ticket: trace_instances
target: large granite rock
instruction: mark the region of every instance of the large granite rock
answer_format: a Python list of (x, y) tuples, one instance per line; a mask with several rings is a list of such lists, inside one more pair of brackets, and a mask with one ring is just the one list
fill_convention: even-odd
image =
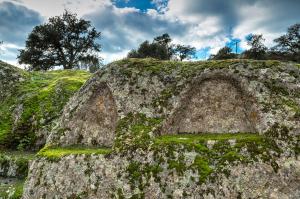
[[(65, 147), (77, 146), (92, 147), (112, 147), (112, 152), (106, 155), (86, 155), (82, 154), (64, 155), (54, 158), (41, 155), (31, 163), (29, 174), (25, 185), (23, 198), (162, 198), (300, 198), (300, 172), (299, 153), (300, 115), (300, 70), (298, 65), (273, 61), (260, 61), (238, 60), (198, 62), (167, 62), (148, 59), (144, 60), (130, 59), (112, 63), (99, 71), (74, 95), (64, 108), (62, 114), (47, 140), (47, 146), (44, 151), (58, 148), (63, 151)], [(185, 137), (184, 133), (193, 133)]]
[(299, 120), (300, 116), (299, 99), (300, 92), (299, 67), (295, 65), (273, 61), (219, 61), (186, 63), (176, 62), (162, 62), (154, 60), (143, 60), (132, 59), (112, 63), (95, 74), (67, 104), (57, 125), (48, 139), (49, 143), (59, 145), (72, 145), (76, 144), (112, 146), (115, 136), (116, 124), (130, 113), (142, 113), (148, 117), (163, 118), (162, 128), (158, 134), (197, 133), (210, 132), (218, 133), (227, 132), (256, 132), (263, 133), (276, 123), (293, 127), (295, 132), (299, 135), (300, 125)]

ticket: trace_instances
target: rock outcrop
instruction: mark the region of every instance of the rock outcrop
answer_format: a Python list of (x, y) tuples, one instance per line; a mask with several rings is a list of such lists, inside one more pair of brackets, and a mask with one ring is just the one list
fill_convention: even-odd
[(276, 123), (287, 125), (293, 127), (295, 131), (299, 132), (299, 77), (299, 68), (291, 64), (284, 64), (274, 61), (261, 62), (257, 61), (231, 61), (186, 63), (170, 62), (162, 62), (151, 60), (142, 61), (136, 60), (114, 62), (100, 71), (91, 78), (71, 100), (66, 106), (57, 127), (47, 141), (61, 145), (67, 145), (82, 144), (92, 146), (112, 145), (115, 134), (115, 124), (130, 113), (142, 113), (148, 117), (163, 118), (163, 128), (158, 134), (195, 133), (250, 132), (257, 132), (262, 133)]
[[(299, 151), (300, 117), (300, 72), (299, 65), (274, 61), (261, 61), (239, 60), (196, 62), (172, 62), (166, 61), (130, 59), (114, 62), (97, 72), (70, 100), (64, 108), (62, 115), (48, 137), (46, 147), (40, 151), (37, 158), (31, 162), (29, 173), (25, 186), (23, 198), (178, 198), (300, 198), (300, 172)], [(96, 151), (103, 148), (102, 152)]]

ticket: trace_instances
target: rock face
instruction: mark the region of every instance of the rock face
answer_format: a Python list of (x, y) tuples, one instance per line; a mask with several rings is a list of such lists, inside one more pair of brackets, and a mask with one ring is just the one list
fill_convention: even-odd
[(177, 109), (176, 113), (171, 117), (169, 127), (167, 132), (175, 134), (180, 133), (217, 133), (240, 132), (256, 132), (256, 126), (259, 122), (259, 114), (255, 106), (253, 97), (247, 94), (245, 89), (241, 87), (239, 81), (230, 76), (228, 77), (216, 74), (213, 74), (208, 77), (195, 81), (189, 89), (185, 96), (181, 101), (181, 104)]
[(89, 90), (89, 94), (85, 99), (85, 96), (79, 96), (79, 98), (84, 97), (84, 103), (80, 104), (76, 109), (72, 115), (72, 117), (70, 120), (69, 117), (70, 113), (68, 109), (65, 110), (62, 118), (61, 123), (65, 132), (69, 136), (61, 137), (60, 142), (64, 145), (72, 145), (76, 144), (83, 143), (87, 145), (93, 145), (112, 146), (115, 135), (114, 131), (115, 133), (117, 118), (117, 112), (115, 103), (111, 91), (105, 83), (101, 83)]
[[(114, 62), (97, 72), (70, 100), (64, 108), (62, 114), (47, 140), (47, 144), (43, 151), (49, 150), (49, 154), (63, 154), (54, 157), (40, 154), (31, 164), (28, 177), (25, 185), (23, 198), (170, 198), (300, 198), (300, 173), (299, 152), (300, 119), (300, 70), (297, 64), (272, 61), (258, 61), (240, 60), (195, 62), (167, 62), (148, 59), (131, 59)], [(106, 155), (100, 154), (87, 155), (73, 146), (96, 148), (111, 147), (112, 151)], [(64, 155), (73, 150), (72, 155)]]
[[(132, 161), (144, 161), (149, 164), (156, 161), (152, 153), (143, 158), (140, 153), (136, 153), (132, 160), (127, 160), (119, 156), (108, 157), (100, 156), (71, 155), (63, 158), (59, 162), (48, 161), (44, 159), (40, 159), (32, 162), (28, 180), (24, 191), (23, 198), (70, 198), (74, 197), (83, 198), (130, 198), (134, 197), (151, 199), (172, 197), (176, 199), (193, 198), (203, 198), (207, 199), (216, 198), (292, 198), (294, 199), (299, 198), (300, 194), (299, 184), (300, 180), (300, 161), (293, 159), (281, 159), (278, 165), (280, 169), (276, 172), (269, 164), (258, 162), (251, 165), (231, 165), (229, 174), (225, 175), (221, 173), (214, 176), (215, 181), (208, 181), (203, 184), (198, 184), (198, 178), (202, 174), (188, 170), (181, 174), (169, 168), (166, 164), (158, 175), (141, 178), (141, 188), (136, 188), (139, 184), (132, 184), (132, 178), (128, 178), (126, 168), (130, 167)], [(186, 160), (195, 158), (195, 154), (187, 153), (182, 153), (187, 157)]]
[[(299, 104), (299, 68), (295, 66), (273, 62), (241, 62), (237, 61), (229, 62), (197, 62), (185, 65), (180, 63), (150, 61), (140, 62), (136, 60), (115, 62), (97, 73), (72, 99), (66, 106), (57, 127), (52, 132), (48, 140), (49, 144), (66, 145), (82, 144), (92, 146), (111, 146), (115, 137), (115, 127), (117, 122), (129, 113), (141, 113), (149, 117), (164, 118), (162, 128), (159, 134), (198, 133), (209, 132), (213, 133), (236, 132), (257, 132), (262, 133), (274, 124), (278, 122), (292, 127), (298, 132), (300, 123), (297, 118), (300, 113)], [(101, 99), (111, 99), (105, 104), (101, 104)], [(95, 108), (99, 102), (104, 109)]]

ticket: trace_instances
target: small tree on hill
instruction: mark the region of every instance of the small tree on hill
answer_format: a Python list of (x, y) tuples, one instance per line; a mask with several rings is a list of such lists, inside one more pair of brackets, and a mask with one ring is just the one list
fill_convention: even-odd
[(140, 44), (139, 48), (136, 50), (134, 49), (129, 52), (127, 56), (127, 57), (132, 58), (145, 58), (150, 57), (163, 60), (167, 60), (171, 58), (172, 54), (171, 46), (170, 45), (171, 39), (169, 35), (168, 34), (164, 34), (155, 38), (154, 39), (152, 43), (151, 43), (148, 41), (147, 40)]
[(172, 40), (169, 35), (170, 34), (164, 33), (163, 35), (159, 36), (158, 35), (155, 39), (154, 37), (154, 42), (164, 46), (169, 46), (169, 44), (170, 44)]
[(277, 44), (273, 49), (277, 54), (281, 54), (281, 55), (286, 57), (284, 58), (290, 59), (294, 61), (300, 61), (300, 25), (299, 23), (293, 25), (288, 28), (287, 34), (283, 35), (273, 41), (277, 43)]
[(179, 58), (181, 62), (184, 58), (185, 59), (190, 58), (194, 56), (195, 56), (196, 52), (196, 48), (194, 47), (189, 46), (191, 45), (182, 45), (178, 44), (174, 49), (174, 52)]
[(236, 54), (232, 53), (232, 49), (226, 46), (222, 48), (217, 52), (217, 54), (216, 55), (212, 55), (211, 54), (210, 59), (215, 60), (231, 59), (236, 58)]
[(247, 40), (247, 44), (252, 47), (248, 50), (247, 50), (243, 53), (245, 58), (252, 59), (258, 59), (256, 60), (264, 59), (266, 58), (266, 54), (267, 48), (263, 43), (265, 40), (262, 35), (263, 34), (255, 34), (248, 36)]
[(189, 58), (195, 55), (196, 50), (194, 47), (182, 45), (177, 45), (171, 44), (172, 40), (169, 35), (169, 34), (165, 33), (164, 35), (158, 36), (154, 38), (152, 44), (148, 41), (144, 41), (144, 42), (140, 44), (139, 48), (136, 50), (134, 49), (129, 52), (127, 56), (129, 58), (143, 58), (150, 57), (162, 60), (169, 60), (174, 56), (178, 56), (181, 61), (184, 59)]
[(100, 52), (101, 46), (95, 41), (100, 38), (100, 33), (93, 27), (92, 27), (90, 22), (80, 18), (75, 14), (65, 11), (63, 15), (49, 18), (49, 22), (35, 27), (31, 33), (30, 33), (26, 42), (26, 48), (20, 51), (20, 55), (18, 57), (20, 64), (27, 64), (31, 65), (29, 69), (34, 70), (47, 70), (52, 68), (55, 66), (63, 66), (64, 69), (72, 69), (81, 62), (89, 62), (87, 61), (95, 62), (95, 59), (98, 59), (97, 53)]

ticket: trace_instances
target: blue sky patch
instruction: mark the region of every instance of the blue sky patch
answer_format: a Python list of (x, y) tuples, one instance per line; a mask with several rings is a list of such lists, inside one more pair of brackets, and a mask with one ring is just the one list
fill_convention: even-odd
[(208, 47), (206, 48), (204, 48), (197, 50), (196, 55), (195, 54), (196, 59), (200, 60), (204, 60), (208, 58), (209, 58), (209, 54), (210, 48)]
[(234, 38), (230, 38), (230, 41), (225, 44), (226, 46), (232, 49), (232, 53), (238, 53), (238, 54), (242, 52), (244, 50), (242, 49), (241, 49), (240, 45), (241, 39)]
[(120, 8), (129, 7), (133, 7), (139, 9), (143, 11), (146, 11), (148, 9), (156, 9), (156, 7), (154, 3), (153, 4), (151, 0), (115, 0), (113, 1), (116, 6), (116, 7)]

